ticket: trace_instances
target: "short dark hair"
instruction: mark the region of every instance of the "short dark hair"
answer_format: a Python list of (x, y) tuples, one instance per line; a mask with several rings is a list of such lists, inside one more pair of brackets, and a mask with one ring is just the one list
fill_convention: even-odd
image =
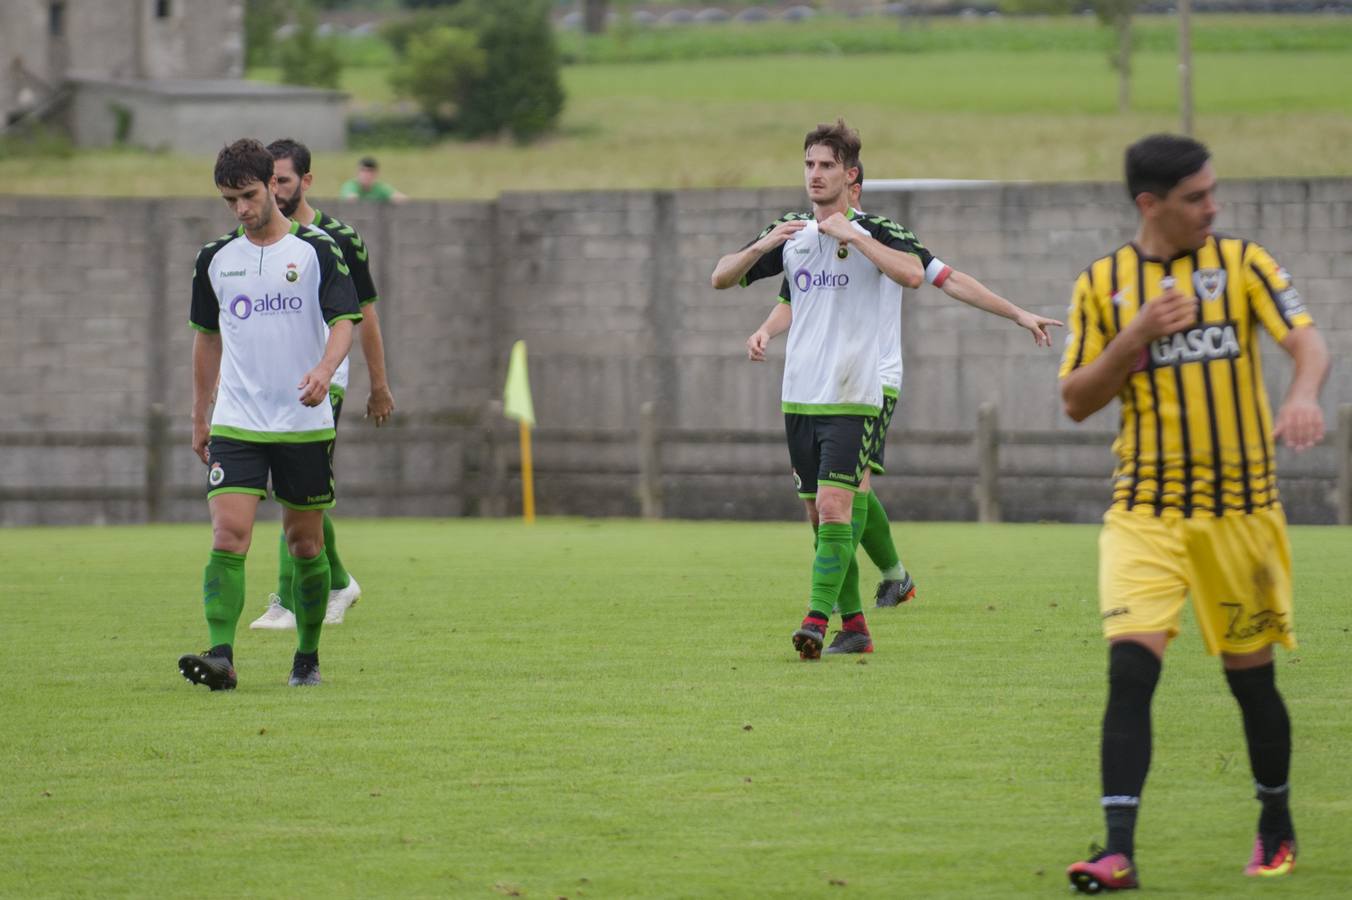
[(274, 160), (289, 159), (298, 177), (309, 173), (311, 168), (311, 154), (309, 150), (304, 144), (289, 138), (276, 139), (266, 146)]
[(224, 147), (219, 153), (215, 164), (214, 175), (216, 185), (238, 189), (252, 181), (258, 181), (266, 185), (272, 177), (274, 172), (273, 157), (259, 141), (251, 138), (242, 138)]
[(1142, 193), (1150, 193), (1160, 197), (1167, 195), (1180, 181), (1200, 171), (1210, 158), (1210, 152), (1202, 143), (1187, 137), (1168, 134), (1154, 134), (1137, 141), (1128, 147), (1125, 154), (1125, 177), (1128, 193), (1133, 200)]
[(359, 168), (378, 169), (378, 164), (376, 159), (371, 156), (364, 156), (359, 161)]
[(836, 160), (848, 169), (859, 166), (859, 157), (862, 145), (857, 131), (848, 127), (843, 119), (837, 119), (835, 124), (820, 124), (805, 136), (804, 151), (815, 145), (825, 145), (831, 149)]

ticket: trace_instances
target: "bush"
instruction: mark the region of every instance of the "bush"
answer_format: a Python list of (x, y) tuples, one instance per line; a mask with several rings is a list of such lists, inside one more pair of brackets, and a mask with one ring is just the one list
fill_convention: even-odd
[(560, 58), (545, 0), (468, 0), (455, 10), (469, 16), (487, 60), (485, 71), (466, 85), (457, 120), (458, 126), (468, 136), (473, 137), (510, 132), (516, 140), (526, 142), (554, 128), (563, 107), (564, 97), (560, 74)]
[(316, 18), (313, 10), (308, 4), (300, 8), (296, 32), (279, 43), (277, 49), (282, 78), (284, 83), (336, 89), (339, 85), (343, 62), (340, 50), (333, 40), (322, 38), (317, 34)]
[[(402, 95), (414, 97), (430, 114), (432, 110), (411, 91), (415, 80), (430, 86), (439, 79), (443, 82), (435, 92), (442, 98), (436, 105), (438, 115), (452, 98), (456, 107), (455, 129), (470, 138), (510, 133), (518, 141), (528, 141), (554, 128), (565, 101), (560, 76), (561, 61), (548, 15), (547, 0), (460, 0), (454, 7), (426, 10), (386, 24), (381, 33), (402, 60), (391, 73), (391, 87)], [(460, 39), (442, 36), (429, 43), (430, 36), (443, 29), (471, 33), (483, 64), (477, 66)], [(455, 73), (433, 74), (438, 58), (456, 60)], [(448, 90), (454, 80), (455, 92)]]
[(389, 78), (391, 87), (397, 94), (414, 100), (426, 115), (434, 120), (448, 117), (453, 109), (459, 107), (468, 84), (483, 74), (486, 68), (486, 56), (475, 35), (463, 29), (440, 26), (414, 36), (407, 45), (405, 55), (391, 70)]

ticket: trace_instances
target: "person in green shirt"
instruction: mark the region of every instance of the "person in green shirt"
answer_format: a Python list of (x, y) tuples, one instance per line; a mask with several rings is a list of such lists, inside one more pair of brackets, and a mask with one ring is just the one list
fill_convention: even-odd
[(339, 198), (343, 200), (359, 200), (382, 203), (399, 203), (408, 199), (406, 195), (398, 191), (386, 182), (379, 180), (379, 167), (375, 158), (368, 156), (360, 159), (356, 175), (342, 184), (339, 191)]

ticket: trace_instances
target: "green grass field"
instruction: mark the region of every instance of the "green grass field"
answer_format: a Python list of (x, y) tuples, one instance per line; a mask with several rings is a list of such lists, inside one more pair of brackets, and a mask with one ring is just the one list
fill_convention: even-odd
[[(956, 897), (1065, 896), (1063, 869), (1100, 833), (1096, 749), (1106, 667), (1094, 597), (1095, 527), (899, 524), (896, 539), (920, 586), (917, 604), (870, 616), (879, 652), (867, 657), (798, 662), (787, 639), (801, 612), (810, 550), (806, 526), (795, 524), (354, 520), (339, 523), (344, 556), (367, 596), (323, 641), (323, 687), (287, 689), (291, 636), (242, 630), (236, 645), (240, 690), (218, 695), (182, 683), (174, 660), (206, 644), (197, 589), (208, 540), (206, 525), (0, 531), (0, 896), (197, 896), (669, 897)], [(1352, 840), (1352, 774), (1344, 762), (1352, 714), (1345, 560), (1349, 529), (1293, 528), (1300, 650), (1279, 656), (1280, 681), (1295, 721), (1294, 799), (1302, 868), (1286, 882), (1255, 885), (1240, 877), (1256, 816), (1238, 715), (1218, 670), (1189, 626), (1171, 651), (1157, 698), (1155, 756), (1137, 847), (1143, 881), (1153, 895), (1173, 897), (1338, 897), (1347, 887), (1344, 851)], [(275, 525), (267, 524), (250, 559), (248, 620), (262, 610), (275, 562)]]
[[(811, 125), (843, 115), (864, 134), (864, 156), (871, 176), (1051, 181), (1119, 179), (1122, 148), (1145, 132), (1178, 129), (1177, 59), (1166, 43), (1168, 21), (1147, 21), (1136, 67), (1131, 113), (1116, 112), (1117, 81), (1091, 23), (1068, 20), (938, 24), (922, 33), (943, 51), (756, 55), (754, 47), (734, 57), (571, 65), (562, 71), (568, 99), (558, 133), (526, 148), (505, 141), (445, 142), (437, 146), (377, 150), (386, 178), (414, 199), (489, 198), (505, 191), (761, 187), (799, 184), (798, 146)], [(1197, 134), (1212, 147), (1222, 178), (1352, 176), (1352, 91), (1352, 23), (1317, 17), (1232, 17), (1221, 19), (1213, 38), (1205, 19), (1199, 27), (1194, 71)], [(122, 150), (22, 154), (0, 144), (0, 192), (43, 195), (213, 196), (209, 158)], [(384, 109), (394, 103), (383, 67), (346, 68), (343, 81), (359, 110)], [(365, 151), (315, 155), (315, 198), (330, 199)], [(257, 70), (255, 77), (276, 78), (275, 70)], [(854, 24), (852, 33), (868, 36), (867, 25)]]

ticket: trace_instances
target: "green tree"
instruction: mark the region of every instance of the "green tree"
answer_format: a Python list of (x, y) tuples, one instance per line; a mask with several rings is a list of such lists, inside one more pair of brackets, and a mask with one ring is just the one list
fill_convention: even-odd
[(246, 65), (251, 66), (269, 65), (273, 60), (273, 53), (275, 49), (275, 31), (286, 18), (286, 5), (284, 0), (246, 0), (244, 15), (244, 26)]
[(313, 8), (307, 3), (300, 7), (297, 17), (297, 29), (293, 34), (278, 44), (278, 54), (284, 83), (336, 89), (339, 85), (342, 68), (342, 56), (335, 41), (320, 37), (317, 33), (317, 18)]
[(468, 83), (485, 73), (486, 55), (474, 34), (464, 29), (439, 26), (411, 38), (404, 54), (391, 70), (389, 81), (396, 94), (413, 99), (427, 115), (435, 120), (447, 118), (452, 108), (459, 108)]
[(467, 0), (460, 7), (475, 24), (480, 46), (486, 54), (487, 64), (483, 73), (467, 84), (458, 120), (463, 132), (472, 137), (508, 132), (518, 141), (529, 141), (551, 130), (562, 111), (565, 98), (560, 75), (561, 62), (546, 0)]

